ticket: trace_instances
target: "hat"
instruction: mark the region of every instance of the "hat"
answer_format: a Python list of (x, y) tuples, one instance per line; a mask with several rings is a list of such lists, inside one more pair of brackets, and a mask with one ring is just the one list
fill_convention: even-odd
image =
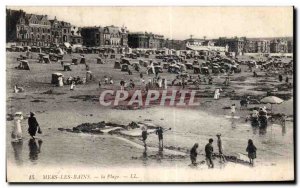
[(221, 136), (221, 134), (219, 133), (217, 134), (215, 135), (217, 136)]
[(22, 112), (17, 112), (13, 115), (17, 116), (18, 115), (22, 115)]
[(31, 117), (32, 116), (36, 114), (34, 112), (30, 112)]

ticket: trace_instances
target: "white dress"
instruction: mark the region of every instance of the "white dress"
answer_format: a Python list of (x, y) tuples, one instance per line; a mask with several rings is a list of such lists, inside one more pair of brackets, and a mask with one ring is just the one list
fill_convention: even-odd
[(165, 79), (164, 85), (164, 89), (167, 89), (167, 79)]
[(70, 87), (70, 90), (74, 90), (75, 86), (75, 84), (73, 82)]
[(21, 122), (23, 118), (22, 116), (20, 117), (15, 117), (14, 120), (14, 124), (12, 132), (12, 135), (11, 135), (13, 139), (17, 140), (21, 140), (22, 138), (22, 133)]
[(162, 79), (159, 79), (158, 84), (160, 89), (162, 86)]
[(63, 81), (62, 77), (59, 77), (58, 80), (59, 84), (58, 82), (59, 87), (62, 87), (63, 85)]
[(214, 99), (219, 99), (220, 91), (221, 90), (217, 89), (215, 90)]
[(235, 113), (236, 110), (235, 109), (236, 107), (235, 106), (231, 106), (231, 113)]

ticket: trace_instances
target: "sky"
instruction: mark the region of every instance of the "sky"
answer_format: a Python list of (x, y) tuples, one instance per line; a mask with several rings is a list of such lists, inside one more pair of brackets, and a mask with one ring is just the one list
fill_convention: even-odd
[(204, 38), (204, 36), (208, 39), (222, 37), (232, 37), (236, 36), (240, 37), (244, 36), (249, 38), (256, 37), (293, 37), (293, 7), (177, 7), (94, 7), (60, 7), (50, 6), (46, 7), (14, 6), (7, 6), (7, 8), (19, 10), (21, 9), (28, 13), (48, 15), (49, 19), (53, 19), (55, 15), (58, 20), (66, 21), (72, 24), (80, 27), (85, 26), (106, 26), (110, 25), (121, 26), (126, 26), (130, 32), (146, 31), (164, 35), (165, 38), (182, 40), (189, 38), (192, 34), (194, 38)]

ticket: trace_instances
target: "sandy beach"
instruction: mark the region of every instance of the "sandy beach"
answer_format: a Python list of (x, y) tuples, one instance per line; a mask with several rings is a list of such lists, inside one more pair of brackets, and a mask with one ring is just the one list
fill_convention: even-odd
[[(194, 143), (199, 143), (199, 162), (204, 161), (204, 148), (209, 138), (217, 139), (216, 134), (222, 134), (225, 155), (247, 158), (246, 149), (248, 139), (252, 139), (257, 147), (257, 157), (254, 168), (261, 169), (284, 166), (292, 171), (294, 164), (293, 142), (294, 138), (293, 119), (293, 90), (280, 90), (282, 83), (278, 81), (277, 76), (265, 76), (265, 72), (257, 71), (260, 77), (253, 78), (251, 72), (246, 72), (247, 66), (241, 64), (242, 72), (231, 76), (230, 87), (221, 86), (226, 76), (221, 74), (213, 76), (213, 85), (201, 84), (196, 97), (200, 102), (200, 106), (184, 108), (153, 106), (132, 110), (117, 109), (112, 107), (104, 107), (99, 104), (99, 98), (101, 91), (110, 88), (118, 88), (121, 77), (126, 80), (133, 79), (139, 87), (138, 73), (134, 70), (132, 75), (113, 68), (114, 59), (107, 60), (105, 64), (96, 64), (96, 54), (87, 54), (86, 59), (96, 80), (84, 85), (78, 85), (74, 91), (70, 91), (70, 86), (58, 87), (51, 85), (51, 73), (60, 72), (66, 77), (71, 76), (85, 76), (85, 65), (72, 65), (72, 71), (64, 73), (60, 64), (56, 63), (48, 64), (37, 64), (37, 54), (33, 53), (33, 58), (29, 59), (30, 71), (13, 69), (18, 63), (15, 58), (22, 53), (14, 52), (7, 52), (7, 124), (6, 141), (8, 162), (13, 166), (38, 168), (43, 167), (53, 168), (62, 165), (77, 166), (89, 168), (121, 167), (154, 168), (175, 167), (181, 169), (196, 170), (189, 166), (190, 162), (189, 151)], [(164, 132), (164, 143), (165, 149), (162, 153), (158, 149), (158, 139), (156, 134), (149, 134), (147, 141), (150, 148), (148, 152), (144, 152), (142, 141), (138, 138), (131, 138), (127, 136), (104, 134), (76, 133), (58, 130), (59, 128), (70, 129), (84, 123), (97, 123), (103, 121), (123, 125), (127, 125), (132, 122), (147, 122), (171, 130)], [(271, 106), (267, 104), (251, 104), (245, 109), (240, 109), (239, 101), (242, 97), (250, 96), (254, 99), (260, 99), (267, 95), (267, 89), (280, 88), (272, 94), (286, 100), (281, 104), (272, 106), (272, 113), (285, 113), (288, 117), (285, 129), (278, 123), (269, 123), (265, 134), (261, 134), (257, 128), (253, 128), (249, 121), (245, 121), (252, 108), (266, 106), (270, 110)], [(8, 118), (17, 111), (22, 111), (26, 117), (30, 111), (34, 111), (44, 133), (37, 136), (42, 143), (39, 151), (32, 151), (33, 146), (27, 133), (27, 120), (22, 121), (23, 142), (18, 144), (11, 143), (11, 133), (13, 122)], [(254, 169), (248, 165), (231, 162), (222, 165), (216, 157), (215, 161), (216, 169), (230, 168), (234, 165), (242, 166), (243, 168)], [(115, 85), (104, 85), (99, 89), (97, 80), (103, 80), (104, 75), (112, 76), (115, 81)], [(231, 104), (236, 104), (238, 119), (228, 118)], [(213, 100), (214, 90), (219, 87), (223, 89), (219, 100)], [(13, 88), (16, 84), (25, 88), (25, 93), (13, 93)], [(176, 76), (165, 71), (159, 75), (171, 81)], [(206, 164), (200, 164), (197, 169), (208, 169)], [(80, 54), (71, 54), (63, 58), (69, 59)], [(51, 94), (42, 94), (50, 90), (54, 92)], [(217, 152), (216, 141), (213, 145)], [(291, 83), (293, 78), (289, 75)]]

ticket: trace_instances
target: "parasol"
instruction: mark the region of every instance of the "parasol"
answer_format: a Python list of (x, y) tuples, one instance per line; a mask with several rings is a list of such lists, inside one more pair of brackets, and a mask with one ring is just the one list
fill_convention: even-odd
[(267, 105), (267, 103), (271, 104), (271, 112), (272, 110), (272, 105), (275, 104), (279, 104), (283, 102), (284, 100), (281, 99), (275, 96), (269, 96), (267, 97), (266, 97), (260, 100), (261, 103), (266, 103)]

